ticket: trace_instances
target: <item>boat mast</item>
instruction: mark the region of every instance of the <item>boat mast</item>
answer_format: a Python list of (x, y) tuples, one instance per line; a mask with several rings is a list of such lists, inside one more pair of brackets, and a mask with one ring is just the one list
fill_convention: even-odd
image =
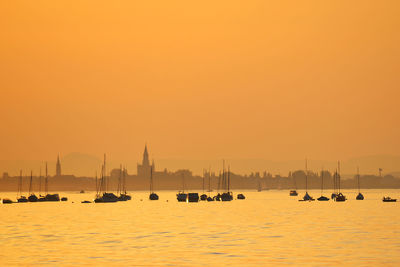
[(201, 182), (203, 182), (202, 186), (203, 190), (203, 194), (204, 194), (205, 188), (205, 175), (206, 171), (207, 170), (203, 169), (203, 181)]
[(151, 165), (150, 172), (150, 194), (153, 193), (153, 177), (152, 179), (153, 171), (152, 167)]
[(228, 192), (230, 192), (230, 166), (228, 166)]
[(321, 197), (323, 193), (323, 185), (324, 171), (322, 167), (321, 176)]
[(45, 181), (45, 193), (47, 196), (48, 192), (48, 172), (47, 161), (46, 164), (46, 171), (45, 169), (46, 173), (45, 176), (46, 174)]
[(32, 187), (32, 176), (33, 174), (31, 169), (30, 183), (29, 188), (29, 195), (31, 195)]
[(39, 183), (39, 197), (41, 194), (41, 178), (42, 180), (41, 171), (41, 166), (40, 168)]
[(307, 162), (307, 158), (305, 161), (305, 168), (306, 182), (306, 193), (308, 193), (308, 173)]
[(18, 183), (18, 191), (17, 195), (18, 197), (22, 195), (22, 170), (20, 170), (20, 175)]
[(358, 186), (358, 191), (360, 195), (360, 180), (359, 167), (357, 167), (357, 172)]
[(340, 189), (340, 161), (338, 161), (338, 176), (337, 174), (338, 180), (338, 188), (339, 194), (341, 190)]

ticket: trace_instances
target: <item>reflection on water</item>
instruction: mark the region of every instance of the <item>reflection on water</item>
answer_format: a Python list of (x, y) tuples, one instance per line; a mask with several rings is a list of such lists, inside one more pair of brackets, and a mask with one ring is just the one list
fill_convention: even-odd
[[(2, 266), (39, 264), (60, 265), (127, 265), (144, 266), (155, 265), (198, 266), (233, 265), (254, 266), (280, 264), (294, 264), (316, 265), (325, 264), (368, 265), (379, 264), (400, 265), (400, 203), (384, 203), (380, 200), (384, 194), (399, 198), (400, 190), (364, 190), (365, 201), (354, 201), (357, 192), (353, 191), (344, 192), (350, 201), (341, 203), (329, 202), (297, 202), (303, 192), (297, 197), (290, 197), (288, 191), (245, 192), (246, 200), (238, 200), (227, 202), (177, 203), (174, 191), (159, 192), (160, 201), (147, 201), (148, 192), (132, 192), (133, 200), (127, 202), (90, 204), (81, 204), (81, 200), (92, 200), (94, 194), (65, 193), (61, 194), (68, 196), (69, 202), (45, 203), (23, 203), (0, 206), (1, 219), (0, 224), (0, 262)], [(2, 193), (1, 197), (15, 198), (15, 193)], [(311, 192), (314, 197), (319, 197), (319, 191)]]

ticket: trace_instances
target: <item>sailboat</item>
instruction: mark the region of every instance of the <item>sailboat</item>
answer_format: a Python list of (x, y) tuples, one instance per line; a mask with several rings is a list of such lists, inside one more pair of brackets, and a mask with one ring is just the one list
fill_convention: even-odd
[(180, 202), (186, 202), (187, 200), (187, 194), (185, 192), (185, 180), (183, 172), (182, 174), (182, 191), (179, 191), (177, 195), (176, 193), (177, 199), (177, 201)]
[(357, 166), (357, 172), (358, 188), (358, 195), (356, 196), (356, 200), (364, 200), (364, 196), (363, 195), (360, 191), (360, 178), (359, 169)]
[(96, 203), (113, 203), (118, 201), (118, 197), (115, 194), (106, 192), (108, 188), (108, 181), (106, 175), (106, 156), (104, 153), (104, 162), (102, 166), (101, 175), (100, 185), (99, 185), (95, 200), (93, 201)]
[(203, 193), (200, 197), (200, 200), (203, 201), (207, 200), (207, 195), (203, 192), (205, 192), (205, 170), (203, 170), (203, 174), (202, 185)]
[(221, 173), (220, 171), (218, 178), (217, 193), (217, 195), (212, 198), (216, 201), (221, 201), (221, 194), (219, 193), (221, 182)]
[[(48, 174), (47, 161), (46, 164), (46, 169), (45, 186), (45, 192), (46, 196), (45, 197), (46, 201), (52, 201), (57, 202), (55, 201), (60, 201), (60, 199), (59, 194), (55, 193), (56, 194), (49, 194), (48, 191)], [(61, 200), (63, 201), (66, 201), (67, 199), (65, 197)]]
[[(212, 192), (211, 187), (211, 171), (209, 168), (209, 188), (208, 192)], [(213, 199), (211, 196), (210, 194), (207, 198), (207, 200), (208, 202), (213, 201), (214, 201), (214, 197)]]
[(30, 182), (29, 189), (29, 194), (28, 201), (31, 202), (36, 202), (38, 201), (38, 197), (33, 193), (32, 188), (32, 183), (33, 175), (31, 170)]
[(258, 181), (258, 186), (257, 191), (260, 192), (262, 191), (262, 186), (260, 181)]
[(41, 202), (47, 201), (46, 200), (45, 196), (41, 195), (42, 185), (42, 177), (41, 170), (40, 168), (39, 181), (39, 196), (38, 201)]
[(321, 201), (329, 201), (329, 198), (325, 196), (323, 196), (323, 186), (324, 170), (322, 170), (321, 173), (321, 196), (316, 200)]
[(153, 168), (151, 165), (150, 172), (150, 191), (149, 200), (158, 200), (159, 198), (159, 197), (155, 192), (154, 194), (153, 187)]
[(292, 196), (298, 196), (297, 187), (295, 179), (293, 175), (291, 174), (290, 173), (291, 178), (292, 178), (295, 189), (296, 190), (290, 190), (290, 191), (289, 195)]
[(20, 176), (18, 181), (18, 185), (17, 202), (20, 203), (24, 203), (28, 202), (28, 199), (24, 196), (22, 196), (22, 170), (20, 170)]
[(334, 200), (337, 202), (342, 202), (346, 201), (346, 197), (340, 192), (340, 162), (338, 162), (337, 180), (338, 192), (338, 193), (335, 198)]
[(307, 164), (307, 160), (306, 158), (305, 167), (306, 183), (306, 194), (304, 195), (302, 200), (298, 200), (301, 201), (312, 201), (316, 200), (312, 198), (308, 193), (308, 171)]
[(224, 183), (225, 190), (227, 190), (227, 191), (221, 194), (221, 200), (224, 201), (232, 201), (233, 199), (233, 195), (231, 191), (230, 190), (230, 168), (228, 165), (228, 171), (226, 174), (224, 169), (223, 171)]
[(119, 194), (118, 200), (120, 201), (124, 201), (131, 200), (131, 196), (127, 194), (126, 187), (126, 178), (125, 176), (127, 172), (126, 168), (122, 169), (122, 164), (120, 167), (120, 174), (119, 178), (117, 194)]

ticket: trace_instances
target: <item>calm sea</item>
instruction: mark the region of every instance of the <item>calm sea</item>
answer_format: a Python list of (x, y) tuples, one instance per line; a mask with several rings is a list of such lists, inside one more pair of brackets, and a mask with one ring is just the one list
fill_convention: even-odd
[[(125, 202), (97, 204), (81, 204), (81, 200), (93, 200), (93, 192), (83, 194), (67, 192), (59, 194), (69, 198), (69, 202), (49, 203), (25, 203), (6, 205), (0, 203), (0, 266), (23, 265), (70, 265), (182, 266), (226, 266), (308, 265), (312, 266), (335, 265), (371, 266), (376, 265), (400, 266), (400, 202), (384, 204), (381, 200), (384, 194), (400, 199), (400, 190), (363, 190), (365, 201), (355, 201), (356, 191), (344, 191), (349, 200), (343, 203), (327, 202), (297, 202), (305, 191), (299, 191), (299, 197), (290, 197), (287, 191), (244, 192), (247, 199), (228, 202), (177, 203), (174, 191), (160, 191), (160, 201), (148, 201), (148, 192), (132, 192), (133, 200)], [(1, 193), (0, 197), (15, 199), (15, 193)], [(320, 191), (311, 191), (311, 196), (320, 197)]]

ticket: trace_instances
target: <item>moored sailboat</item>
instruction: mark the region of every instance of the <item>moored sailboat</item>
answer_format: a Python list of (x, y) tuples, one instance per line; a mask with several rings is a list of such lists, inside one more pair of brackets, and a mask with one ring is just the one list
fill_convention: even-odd
[(33, 175), (31, 170), (30, 183), (29, 188), (29, 192), (28, 201), (31, 202), (36, 202), (38, 201), (38, 197), (33, 193), (32, 188), (32, 183)]
[(321, 196), (316, 200), (321, 201), (329, 201), (329, 198), (325, 196), (323, 196), (323, 186), (324, 178), (323, 180), (324, 176), (324, 170), (322, 170), (321, 173)]
[(302, 200), (298, 200), (301, 201), (314, 201), (315, 199), (313, 197), (308, 194), (308, 173), (307, 160), (306, 158), (305, 167), (305, 176), (306, 180), (305, 178), (306, 184), (306, 191), (305, 195), (304, 195)]
[(358, 184), (358, 195), (356, 196), (356, 200), (364, 200), (364, 196), (363, 195), (360, 191), (360, 179), (359, 168), (357, 168), (357, 178), (358, 182), (357, 180)]
[(20, 170), (20, 176), (18, 182), (18, 187), (17, 192), (18, 190), (17, 197), (17, 202), (20, 203), (24, 203), (28, 202), (28, 200), (25, 195), (24, 197), (22, 194), (22, 170)]
[(338, 162), (338, 169), (336, 173), (337, 181), (338, 193), (337, 193), (335, 198), (333, 199), (337, 202), (343, 202), (347, 200), (345, 196), (341, 193), (340, 186), (340, 162)]
[(104, 162), (102, 166), (101, 173), (101, 177), (100, 184), (97, 189), (99, 190), (96, 193), (96, 197), (94, 201), (96, 203), (113, 203), (118, 201), (118, 197), (115, 194), (107, 192), (108, 186), (106, 174), (106, 157), (104, 153)]
[(159, 197), (155, 192), (154, 194), (153, 185), (153, 166), (151, 166), (150, 169), (150, 191), (149, 200), (158, 200), (159, 198)]
[(187, 194), (185, 192), (185, 180), (183, 172), (182, 175), (182, 190), (177, 193), (179, 194), (176, 194), (177, 200), (179, 202), (186, 202), (187, 200)]

